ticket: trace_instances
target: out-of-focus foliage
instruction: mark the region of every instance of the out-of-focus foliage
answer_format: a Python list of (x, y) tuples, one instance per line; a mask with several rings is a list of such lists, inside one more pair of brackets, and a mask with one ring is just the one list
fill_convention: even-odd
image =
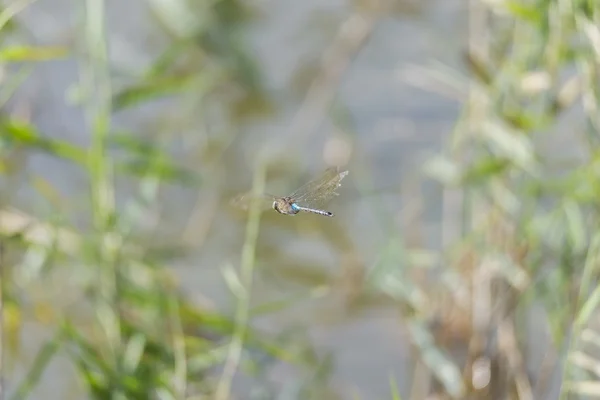
[[(185, 33), (170, 31), (172, 43), (140, 77), (112, 87), (103, 17), (104, 2), (99, 0), (78, 4), (84, 16), (79, 44), (87, 45), (85, 53), (77, 52), (68, 47), (38, 46), (28, 43), (13, 44), (26, 38), (18, 22), (18, 13), (28, 5), (24, 2), (1, 9), (2, 47), (0, 51), (0, 100), (5, 107), (38, 62), (74, 58), (81, 62), (82, 74), (80, 86), (69, 91), (88, 118), (89, 147), (54, 138), (28, 119), (3, 109), (0, 119), (0, 163), (2, 174), (2, 207), (0, 211), (2, 286), (5, 356), (18, 357), (23, 324), (33, 316), (55, 334), (40, 349), (23, 379), (10, 385), (8, 392), (13, 399), (28, 398), (57, 355), (69, 358), (90, 398), (159, 399), (211, 398), (218, 383), (218, 368), (225, 362), (236, 323), (213, 309), (196, 304), (183, 296), (166, 265), (170, 262), (169, 249), (139, 241), (139, 229), (158, 197), (160, 186), (177, 183), (187, 188), (202, 188), (202, 171), (191, 171), (160, 144), (124, 131), (112, 131), (111, 116), (169, 98), (179, 107), (190, 110), (210, 101), (211, 105), (240, 111), (241, 103), (261, 104), (260, 78), (238, 32), (248, 11), (235, 1), (212, 1), (188, 2), (196, 10), (185, 15), (187, 20), (195, 28)], [(311, 366), (322, 363), (309, 346), (300, 347), (294, 338), (260, 335), (248, 328), (240, 339), (244, 346), (240, 368), (261, 383), (263, 373), (275, 362), (287, 362), (305, 371), (308, 385), (317, 389), (328, 384), (323, 374), (312, 378)], [(89, 197), (90, 223), (83, 228), (69, 220), (70, 206), (47, 182), (23, 172), (27, 154), (40, 153), (69, 162), (89, 178)], [(50, 206), (56, 216), (42, 221), (11, 207), (10, 187), (31, 186)], [(134, 194), (122, 212), (114, 204), (114, 177), (130, 177)], [(60, 282), (62, 305), (30, 295), (39, 284), (51, 288), (50, 282)], [(149, 2), (163, 19), (182, 2)], [(266, 394), (273, 390), (265, 380), (262, 385)], [(162, 21), (167, 28), (178, 21)], [(226, 138), (220, 146), (226, 148)]]
[[(471, 11), (480, 18), (469, 27), (470, 46), (465, 60), (472, 78), (467, 89), (463, 116), (443, 153), (429, 162), (424, 171), (448, 187), (448, 197), (461, 193), (461, 209), (447, 209), (444, 226), (461, 226), (462, 240), (448, 244), (436, 279), (416, 284), (410, 264), (398, 268), (407, 251), (377, 266), (372, 278), (373, 286), (408, 303), (418, 323), (426, 322), (429, 327), (413, 330), (413, 337), (424, 362), (440, 384), (439, 392), (454, 398), (548, 398), (556, 395), (551, 384), (559, 374), (564, 381), (560, 391), (565, 399), (577, 395), (599, 397), (596, 351), (589, 346), (597, 329), (598, 286), (600, 275), (598, 261), (599, 190), (600, 120), (600, 3), (592, 1), (529, 1), (484, 2)], [(542, 306), (552, 342), (547, 345), (553, 355), (544, 365), (535, 364), (528, 358), (527, 335), (531, 306)]]

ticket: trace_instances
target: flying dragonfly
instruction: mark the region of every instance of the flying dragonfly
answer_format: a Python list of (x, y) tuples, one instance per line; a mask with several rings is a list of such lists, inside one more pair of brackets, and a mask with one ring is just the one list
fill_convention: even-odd
[[(341, 182), (344, 177), (348, 175), (348, 171), (339, 172), (338, 168), (332, 167), (326, 170), (320, 175), (299, 188), (288, 196), (280, 197), (265, 193), (258, 196), (262, 209), (266, 209), (271, 208), (280, 213), (286, 215), (294, 215), (300, 212), (307, 212), (325, 216), (332, 217), (333, 213), (321, 209), (327, 202), (337, 195), (336, 190), (341, 186)], [(242, 209), (247, 209), (250, 205), (255, 197), (250, 192), (237, 197), (233, 200), (233, 204)]]

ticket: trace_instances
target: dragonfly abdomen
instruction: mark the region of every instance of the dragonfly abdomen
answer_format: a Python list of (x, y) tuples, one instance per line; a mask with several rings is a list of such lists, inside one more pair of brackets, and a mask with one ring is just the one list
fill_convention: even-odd
[(320, 215), (332, 217), (333, 215), (333, 213), (327, 211), (309, 208), (305, 207), (301, 207), (296, 205), (296, 208), (299, 210), (307, 212), (314, 213)]

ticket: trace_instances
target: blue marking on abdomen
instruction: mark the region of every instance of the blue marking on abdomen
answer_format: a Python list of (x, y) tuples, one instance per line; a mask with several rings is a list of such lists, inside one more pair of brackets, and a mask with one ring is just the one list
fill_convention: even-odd
[(291, 206), (291, 207), (294, 211), (298, 211), (300, 210), (298, 206), (297, 207), (296, 203), (292, 203)]

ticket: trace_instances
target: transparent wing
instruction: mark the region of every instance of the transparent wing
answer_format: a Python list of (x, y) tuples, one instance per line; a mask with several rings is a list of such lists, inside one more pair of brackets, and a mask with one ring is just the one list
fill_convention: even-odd
[(298, 203), (298, 204), (313, 207), (317, 207), (324, 204), (337, 194), (336, 189), (341, 186), (341, 181), (348, 173), (348, 171), (339, 172), (338, 168), (332, 167), (324, 171), (320, 176), (304, 185), (288, 196)]
[(258, 199), (261, 210), (266, 210), (272, 208), (273, 201), (277, 198), (275, 196), (268, 194), (261, 194), (256, 196), (251, 192), (246, 192), (248, 193), (243, 193), (233, 198), (230, 203), (234, 206), (243, 210), (248, 210), (254, 199)]

